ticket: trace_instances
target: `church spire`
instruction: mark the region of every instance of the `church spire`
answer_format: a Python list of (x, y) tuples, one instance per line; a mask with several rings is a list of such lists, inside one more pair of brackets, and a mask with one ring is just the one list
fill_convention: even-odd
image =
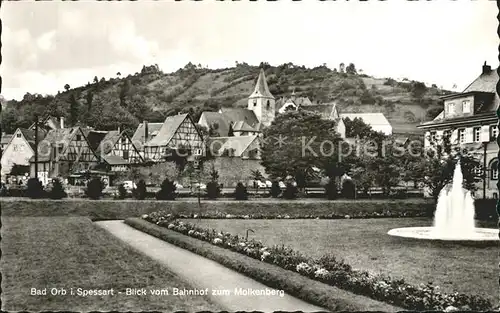
[(250, 98), (263, 97), (274, 99), (274, 96), (270, 93), (268, 85), (266, 79), (265, 74), (263, 69), (261, 68), (260, 72), (254, 91), (251, 95)]

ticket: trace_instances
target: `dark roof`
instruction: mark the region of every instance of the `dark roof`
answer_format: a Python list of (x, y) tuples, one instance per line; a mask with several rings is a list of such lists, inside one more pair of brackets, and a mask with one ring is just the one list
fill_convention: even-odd
[(257, 82), (255, 88), (253, 92), (250, 96), (249, 98), (261, 97), (265, 97), (274, 99), (274, 96), (270, 93), (268, 85), (265, 76), (264, 70), (262, 69), (261, 68)]
[(187, 114), (180, 114), (178, 115), (168, 116), (165, 120), (157, 135), (143, 145), (147, 146), (167, 146), (170, 142), (178, 128), (186, 118), (189, 118)]
[(242, 121), (237, 121), (233, 126), (233, 131), (236, 132), (255, 132), (259, 131), (260, 124), (255, 126), (259, 126), (255, 128), (247, 124), (246, 122)]
[[(132, 137), (132, 141), (138, 150), (142, 150), (145, 143), (145, 134), (144, 123), (140, 123), (137, 128), (133, 136)], [(148, 140), (157, 135), (163, 124), (164, 123), (151, 123), (147, 122), (148, 128)]]
[(4, 144), (8, 144), (13, 136), (13, 134), (2, 134), (1, 138), (1, 142), (2, 146)]

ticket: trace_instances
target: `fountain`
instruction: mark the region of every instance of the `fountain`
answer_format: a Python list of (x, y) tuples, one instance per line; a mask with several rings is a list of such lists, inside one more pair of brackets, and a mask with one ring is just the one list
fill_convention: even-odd
[(409, 227), (392, 229), (387, 233), (392, 236), (420, 239), (448, 241), (469, 242), (499, 242), (498, 229), (476, 228), (474, 218), (475, 213), (474, 200), (470, 192), (462, 187), (463, 175), (458, 161), (454, 171), (452, 183), (444, 187), (440, 192), (437, 203), (433, 227)]

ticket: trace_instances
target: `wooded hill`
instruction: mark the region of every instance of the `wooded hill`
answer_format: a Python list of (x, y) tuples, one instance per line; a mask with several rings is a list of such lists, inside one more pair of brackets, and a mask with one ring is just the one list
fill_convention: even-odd
[(417, 133), (416, 125), (437, 115), (442, 107), (438, 97), (451, 93), (416, 81), (373, 78), (356, 70), (354, 64), (340, 65), (338, 69), (330, 69), (324, 65), (313, 68), (308, 68), (290, 63), (274, 66), (265, 63), (255, 66), (237, 62), (235, 67), (214, 70), (190, 63), (173, 73), (163, 73), (157, 65), (144, 66), (140, 72), (123, 77), (117, 72), (116, 77), (107, 79), (96, 77), (84, 86), (73, 88), (69, 85), (61, 86), (62, 91), (53, 97), (27, 93), (21, 101), (11, 100), (2, 102), (2, 132), (13, 133), (17, 127), (28, 127), (34, 120), (35, 115), (44, 115), (63, 116), (68, 126), (79, 125), (88, 125), (101, 130), (111, 130), (119, 127), (133, 131), (142, 120), (153, 122), (163, 121), (166, 116), (183, 112), (190, 112), (196, 121), (202, 111), (216, 111), (221, 107), (246, 107), (247, 97), (252, 93), (261, 66), (265, 69), (270, 90), (276, 98), (287, 97), (295, 90), (297, 96), (308, 96), (312, 101), (323, 102), (336, 101), (340, 112), (383, 112), (393, 126), (395, 133)]

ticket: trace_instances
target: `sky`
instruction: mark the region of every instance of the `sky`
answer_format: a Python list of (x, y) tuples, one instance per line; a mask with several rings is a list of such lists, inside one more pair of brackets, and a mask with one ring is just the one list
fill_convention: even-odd
[(409, 2), (404, 0), (374, 1), (279, 1), (275, 2), (223, 1), (208, 0), (175, 2), (174, 1), (105, 2), (87, 1), (69, 2), (21, 1), (3, 2), (0, 14), (2, 21), (2, 62), (0, 69), (3, 81), (1, 95), (7, 99), (21, 99), (25, 93), (53, 94), (63, 90), (65, 84), (75, 87), (91, 82), (95, 76), (109, 78), (119, 72), (124, 76), (140, 71), (143, 65), (156, 64), (165, 72), (173, 72), (190, 62), (214, 68), (233, 67), (236, 61), (257, 65), (262, 61), (275, 65), (291, 62), (309, 67), (325, 64), (331, 68), (338, 68), (340, 63), (353, 63), (366, 74), (378, 77), (407, 78), (441, 86), (447, 89), (461, 91), (480, 74), (482, 65), (486, 61), (495, 69), (498, 65), (497, 7), (495, 1), (487, 0), (446, 1), (442, 0)]

